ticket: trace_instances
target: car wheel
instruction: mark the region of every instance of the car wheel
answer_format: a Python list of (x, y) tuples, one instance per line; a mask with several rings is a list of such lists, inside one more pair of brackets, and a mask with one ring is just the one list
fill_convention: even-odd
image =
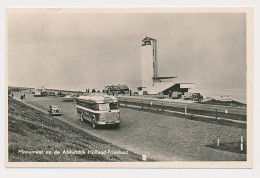
[(115, 128), (119, 128), (119, 124), (120, 125), (118, 122), (116, 125), (115, 123)]
[(83, 113), (84, 112), (81, 112), (80, 119), (83, 123), (84, 122)]

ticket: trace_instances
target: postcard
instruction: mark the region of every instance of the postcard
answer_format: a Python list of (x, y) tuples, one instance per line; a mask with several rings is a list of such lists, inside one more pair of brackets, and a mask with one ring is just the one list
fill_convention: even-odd
[(118, 168), (252, 168), (253, 156), (252, 108), (253, 28), (253, 8), (217, 8), (209, 7), (207, 8), (6, 8), (6, 99), (6, 144), (6, 167), (73, 167)]

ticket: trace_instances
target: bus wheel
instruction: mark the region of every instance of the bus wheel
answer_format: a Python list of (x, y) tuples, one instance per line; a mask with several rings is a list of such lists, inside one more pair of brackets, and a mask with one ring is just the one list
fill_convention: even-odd
[(98, 127), (97, 122), (95, 117), (93, 118), (92, 119), (92, 127), (95, 129), (99, 128)]
[(83, 123), (84, 122), (83, 113), (82, 111), (81, 113), (80, 119)]

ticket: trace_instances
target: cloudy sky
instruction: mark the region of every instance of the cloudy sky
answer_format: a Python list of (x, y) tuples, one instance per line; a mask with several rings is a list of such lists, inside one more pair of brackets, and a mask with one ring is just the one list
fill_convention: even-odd
[(221, 13), (217, 14), (211, 13), (197, 14), (171, 13), (63, 13), (51, 10), (31, 13), (12, 12), (7, 14), (8, 50), (8, 81), (11, 86), (29, 86), (34, 87), (41, 86), (70, 89), (99, 88), (109, 84), (123, 83), (132, 86), (141, 85), (141, 63), (140, 59), (141, 41), (146, 35), (158, 40), (159, 76), (178, 76), (178, 81), (189, 82), (195, 82), (201, 84), (220, 83), (245, 86), (246, 74), (246, 16), (242, 13)]

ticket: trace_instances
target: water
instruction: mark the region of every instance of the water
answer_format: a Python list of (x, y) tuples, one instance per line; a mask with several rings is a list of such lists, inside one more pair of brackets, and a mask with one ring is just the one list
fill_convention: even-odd
[(237, 102), (245, 103), (246, 105), (247, 101), (246, 88), (244, 87), (231, 87), (227, 88), (211, 87), (206, 87), (208, 88), (202, 87), (195, 87), (189, 91), (194, 92), (199, 92), (205, 97), (220, 97), (220, 96), (225, 94), (230, 96), (232, 100), (239, 101)]
[[(247, 102), (246, 91), (246, 86), (245, 82), (240, 82), (236, 83), (228, 82), (222, 83), (224, 82), (212, 83), (208, 82), (200, 83), (196, 83), (195, 81), (195, 86), (189, 91), (193, 92), (197, 92), (201, 93), (204, 97), (219, 97), (222, 95), (226, 94), (230, 96), (233, 100), (245, 103)], [(122, 84), (126, 84), (132, 91), (136, 91), (138, 86), (142, 86), (140, 81), (114, 81), (116, 82), (108, 81), (104, 81), (100, 82), (96, 81), (95, 82), (91, 82), (71, 83), (63, 83), (57, 84), (59, 83), (51, 84), (45, 84), (44, 87), (54, 89), (74, 90), (81, 91), (85, 91), (86, 89), (90, 89), (90, 91), (95, 88), (97, 90), (98, 90), (102, 91), (106, 85), (110, 85), (115, 84), (113, 85)], [(38, 86), (33, 86), (36, 87), (40, 87)]]

